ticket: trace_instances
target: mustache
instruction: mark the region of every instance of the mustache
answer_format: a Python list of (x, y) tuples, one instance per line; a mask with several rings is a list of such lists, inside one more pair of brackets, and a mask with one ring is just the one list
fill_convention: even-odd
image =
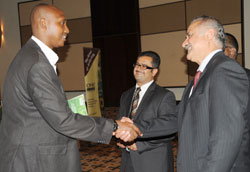
[(188, 45), (185, 45), (184, 49), (187, 50), (192, 46), (190, 44), (186, 44)]

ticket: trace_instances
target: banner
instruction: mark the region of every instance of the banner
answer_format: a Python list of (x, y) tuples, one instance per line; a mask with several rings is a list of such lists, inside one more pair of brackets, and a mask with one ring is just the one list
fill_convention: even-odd
[(84, 79), (85, 83), (86, 97), (88, 113), (89, 116), (97, 117), (101, 117), (103, 112), (104, 104), (102, 86), (101, 65), (100, 53), (100, 49), (94, 48), (83, 48), (84, 54), (84, 69), (85, 75)]

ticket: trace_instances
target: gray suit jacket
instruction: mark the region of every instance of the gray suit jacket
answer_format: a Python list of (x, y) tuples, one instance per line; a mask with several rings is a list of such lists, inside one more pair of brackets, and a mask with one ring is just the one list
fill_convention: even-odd
[(39, 47), (31, 38), (27, 43), (18, 53), (11, 64), (8, 71), (5, 81), (3, 93), (3, 115), (0, 127), (0, 172), (81, 172), (81, 163), (76, 139), (104, 143), (109, 143), (112, 136), (113, 126), (113, 121), (102, 118), (98, 118), (86, 117), (73, 113), (68, 106), (65, 94), (61, 83), (53, 68)]
[(249, 127), (247, 124), (246, 112), (248, 100), (248, 91), (249, 85), (247, 75), (243, 68), (234, 61), (225, 56), (223, 52), (219, 52), (214, 55), (203, 72), (191, 96), (189, 96), (193, 81), (188, 84), (184, 92), (182, 100), (179, 106), (178, 123), (178, 144), (177, 168), (178, 172), (250, 172), (249, 147)]
[[(174, 168), (173, 167), (173, 156), (172, 147), (170, 142), (173, 138), (173, 134), (177, 131), (177, 120), (175, 112), (176, 102), (174, 94), (168, 90), (159, 86), (154, 83), (152, 83), (146, 92), (137, 110), (136, 115), (134, 119), (134, 123), (139, 127), (142, 132), (148, 138), (139, 138), (135, 141), (138, 149), (136, 152), (131, 150), (129, 154), (125, 149), (122, 149), (122, 155), (121, 172), (127, 171), (128, 172), (133, 172), (129, 167), (130, 167), (136, 172), (153, 172), (151, 171), (160, 172), (172, 172)], [(120, 103), (120, 107), (119, 118), (130, 115), (132, 99), (135, 88), (134, 87), (122, 94)], [(164, 126), (161, 130), (165, 130), (165, 136), (157, 137), (156, 131), (161, 131), (160, 124), (165, 122), (168, 121), (169, 126)], [(167, 131), (167, 127), (171, 128)]]

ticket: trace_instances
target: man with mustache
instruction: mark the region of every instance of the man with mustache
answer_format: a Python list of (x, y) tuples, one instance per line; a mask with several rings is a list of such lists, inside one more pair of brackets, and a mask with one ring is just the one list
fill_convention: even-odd
[[(134, 77), (136, 81), (136, 85), (122, 94), (120, 102), (120, 106), (119, 119), (128, 120), (123, 117), (130, 117), (138, 128), (143, 132), (144, 136), (136, 139), (135, 141), (127, 143), (121, 141), (117, 143), (122, 149), (122, 153), (121, 172), (174, 172), (174, 163), (171, 142), (177, 130), (177, 120), (175, 111), (176, 103), (175, 97), (173, 93), (167, 89), (163, 88), (156, 84), (154, 80), (159, 70), (160, 62), (160, 57), (156, 52), (150, 51), (146, 51), (140, 53), (134, 66)], [(159, 131), (163, 134), (161, 137), (157, 137)]]
[(247, 125), (247, 119), (246, 115), (248, 99), (249, 85), (248, 78), (243, 68), (233, 60), (224, 55), (223, 49), (225, 38), (223, 26), (217, 20), (212, 17), (206, 16), (202, 16), (194, 19), (189, 26), (187, 31), (186, 38), (182, 45), (187, 51), (187, 59), (199, 65), (196, 76), (186, 87), (181, 101), (179, 106), (178, 117), (178, 144), (177, 167), (177, 172), (246, 172), (250, 171), (249, 148), (249, 129)]
[(33, 8), (31, 15), (31, 23), (33, 36), (20, 50), (12, 62), (7, 73), (4, 85), (3, 94), (3, 114), (0, 129), (0, 172), (81, 172), (82, 170), (79, 151), (76, 139), (108, 144), (113, 134), (126, 141), (131, 141), (135, 139), (140, 132), (133, 124), (109, 119), (88, 117), (73, 113), (69, 108), (63, 88), (56, 71), (57, 54), (52, 49), (62, 47), (69, 32), (64, 14), (61, 10), (52, 5), (44, 4), (39, 4)]

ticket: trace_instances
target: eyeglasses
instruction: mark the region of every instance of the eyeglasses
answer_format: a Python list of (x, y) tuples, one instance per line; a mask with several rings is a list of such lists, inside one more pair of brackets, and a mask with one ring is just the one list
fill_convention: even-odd
[(143, 70), (150, 69), (155, 69), (155, 68), (147, 66), (148, 65), (136, 63), (134, 64), (133, 65), (134, 68), (137, 67)]

